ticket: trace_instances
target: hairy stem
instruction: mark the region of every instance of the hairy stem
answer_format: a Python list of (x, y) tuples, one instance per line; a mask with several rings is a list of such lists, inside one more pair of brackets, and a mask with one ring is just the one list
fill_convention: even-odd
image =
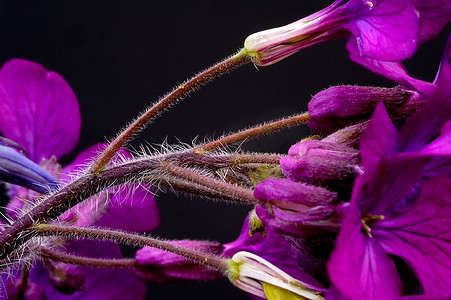
[(137, 246), (149, 246), (173, 253), (179, 255), (203, 265), (211, 267), (225, 273), (228, 271), (228, 260), (212, 254), (196, 250), (183, 247), (172, 243), (147, 236), (143, 236), (138, 234), (124, 232), (107, 229), (80, 227), (44, 224), (38, 224), (33, 227), (34, 232), (42, 236), (60, 236), (71, 239), (76, 238), (85, 238), (89, 239), (111, 241), (117, 243), (127, 244)]
[(253, 197), (253, 191), (236, 185), (220, 181), (210, 177), (199, 174), (189, 169), (177, 166), (169, 162), (161, 161), (160, 163), (162, 170), (168, 172), (173, 175), (212, 189), (219, 191), (222, 193), (228, 194), (235, 199), (235, 202), (247, 204), (260, 204), (259, 200)]
[[(33, 224), (50, 222), (68, 209), (103, 190), (114, 185), (137, 182), (146, 182), (146, 178), (162, 182), (166, 181), (168, 175), (154, 170), (161, 170), (161, 161), (166, 161), (172, 164), (190, 165), (203, 164), (212, 167), (228, 167), (234, 160), (240, 162), (253, 160), (246, 156), (235, 155), (229, 156), (219, 156), (197, 155), (189, 151), (181, 152), (149, 157), (122, 163), (105, 169), (99, 174), (86, 173), (81, 175), (75, 180), (54, 193), (47, 195), (35, 206), (0, 233), (0, 259), (4, 258), (33, 236), (29, 229)], [(220, 199), (224, 194), (224, 199), (247, 204), (251, 203), (256, 204), (257, 200), (252, 196), (252, 191), (229, 184), (204, 176), (192, 176), (194, 172), (183, 168), (183, 173), (177, 173), (180, 169), (172, 168), (178, 178), (187, 178), (199, 186), (192, 185), (193, 189), (188, 190), (188, 192), (197, 192), (202, 190), (204, 196)], [(187, 187), (185, 179), (176, 181), (167, 184), (175, 183), (181, 187)], [(276, 160), (279, 158), (271, 157), (262, 158), (264, 160)]]
[(293, 126), (306, 123), (310, 120), (310, 115), (306, 112), (301, 114), (289, 117), (276, 121), (259, 125), (221, 138), (198, 147), (194, 151), (198, 154), (203, 154), (210, 151), (233, 144), (241, 142), (245, 140), (257, 137), (263, 135), (275, 132)]
[(100, 268), (133, 268), (137, 266), (135, 259), (126, 258), (122, 259), (114, 259), (92, 258), (79, 256), (57, 251), (44, 247), (40, 247), (40, 254), (39, 254), (42, 258), (65, 263), (70, 264), (84, 266)]
[(114, 139), (90, 167), (90, 172), (97, 174), (104, 168), (114, 155), (127, 141), (131, 139), (134, 134), (145, 127), (148, 123), (169, 107), (184, 98), (192, 92), (199, 88), (203, 85), (224, 74), (251, 61), (245, 50), (243, 49), (238, 53), (199, 73), (185, 82), (179, 85), (171, 92), (164, 97), (158, 102), (149, 108)]

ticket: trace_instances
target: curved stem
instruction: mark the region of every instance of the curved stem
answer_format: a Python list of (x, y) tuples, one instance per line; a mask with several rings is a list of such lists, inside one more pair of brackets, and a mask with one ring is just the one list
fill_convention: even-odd
[(197, 154), (203, 154), (210, 151), (233, 144), (241, 142), (245, 140), (257, 137), (266, 134), (268, 134), (293, 126), (306, 123), (306, 122), (310, 121), (310, 115), (306, 112), (301, 114), (285, 118), (275, 121), (255, 126), (246, 130), (240, 131), (230, 135), (221, 138), (198, 147), (193, 150)]
[(249, 204), (258, 204), (261, 202), (255, 198), (254, 198), (252, 190), (248, 189), (232, 184), (220, 181), (210, 177), (199, 174), (191, 170), (181, 167), (175, 165), (168, 162), (162, 161), (160, 163), (162, 170), (174, 175), (201, 185), (221, 192), (222, 193), (228, 194), (234, 198), (236, 202), (240, 203)]
[(246, 50), (243, 49), (236, 54), (201, 72), (185, 82), (179, 85), (171, 92), (165, 96), (158, 102), (149, 108), (114, 139), (90, 167), (90, 172), (97, 174), (104, 169), (104, 168), (118, 150), (138, 131), (144, 128), (147, 124), (161, 113), (172, 105), (186, 97), (189, 94), (199, 88), (203, 85), (224, 74), (249, 62), (251, 62)]
[(182, 247), (172, 243), (147, 236), (107, 229), (80, 227), (65, 226), (61, 225), (39, 224), (34, 226), (33, 227), (33, 231), (42, 236), (61, 236), (69, 239), (78, 238), (84, 238), (96, 240), (102, 240), (111, 241), (117, 243), (127, 244), (137, 246), (148, 246), (156, 248), (176, 254), (192, 260), (198, 263), (218, 270), (225, 274), (228, 270), (228, 260), (212, 254), (203, 252), (196, 250)]
[(84, 257), (61, 252), (59, 251), (55, 251), (51, 249), (43, 247), (40, 247), (40, 256), (44, 258), (49, 260), (61, 262), (69, 264), (92, 267), (103, 268), (133, 268), (137, 266), (135, 259), (126, 258), (122, 259), (114, 259), (92, 258)]
[[(146, 181), (146, 178), (165, 181), (168, 175), (155, 173), (154, 170), (161, 170), (161, 161), (165, 160), (171, 162), (183, 165), (191, 163), (195, 165), (203, 160), (206, 165), (230, 166), (230, 162), (238, 158), (238, 161), (242, 160), (248, 160), (248, 158), (231, 156), (220, 156), (216, 157), (204, 155), (200, 156), (186, 151), (177, 153), (148, 157), (141, 159), (127, 162), (107, 168), (97, 175), (90, 173), (83, 174), (75, 180), (54, 193), (47, 195), (35, 206), (0, 233), (0, 260), (16, 249), (22, 244), (33, 236), (29, 229), (34, 224), (48, 222), (56, 218), (63, 212), (79, 203), (103, 190), (112, 186), (127, 183)], [(215, 180), (211, 178), (206, 178), (209, 179), (198, 184), (209, 189), (203, 189), (206, 196), (216, 197), (229, 192), (230, 184)], [(225, 199), (247, 199), (246, 203), (257, 203), (257, 200), (252, 196), (252, 191), (241, 188), (240, 192), (231, 194)], [(184, 171), (176, 176), (180, 178), (186, 175), (186, 169), (182, 168)], [(211, 190), (217, 191), (210, 194)], [(217, 188), (222, 185), (225, 188)], [(185, 172), (185, 175), (180, 175)]]

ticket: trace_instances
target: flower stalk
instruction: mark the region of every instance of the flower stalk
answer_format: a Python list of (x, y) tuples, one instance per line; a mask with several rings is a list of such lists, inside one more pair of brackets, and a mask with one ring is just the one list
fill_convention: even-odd
[(251, 61), (245, 50), (243, 49), (236, 54), (201, 72), (185, 82), (179, 85), (171, 92), (162, 98), (160, 101), (153, 105), (148, 109), (115, 138), (101, 154), (91, 166), (89, 171), (96, 174), (102, 171), (117, 151), (127, 142), (132, 138), (135, 133), (142, 129), (152, 120), (168, 108), (186, 97), (191, 93), (214, 79), (223, 75)]
[(198, 147), (193, 150), (197, 154), (204, 154), (207, 152), (233, 144), (236, 144), (246, 140), (258, 137), (263, 135), (268, 134), (287, 128), (298, 125), (307, 123), (310, 119), (309, 115), (307, 112), (300, 114), (284, 118), (283, 119), (255, 126), (254, 127), (225, 136), (219, 139)]
[(86, 257), (74, 255), (66, 253), (60, 251), (56, 251), (49, 248), (44, 247), (40, 247), (40, 251), (39, 255), (42, 259), (56, 261), (69, 264), (83, 266), (101, 268), (109, 268), (114, 269), (121, 268), (133, 268), (137, 266), (135, 259), (126, 258), (122, 259), (116, 259), (94, 258)]
[(253, 197), (253, 191), (239, 186), (220, 181), (208, 176), (202, 175), (192, 170), (186, 168), (180, 167), (168, 162), (162, 161), (160, 163), (162, 170), (171, 174), (214, 190), (220, 191), (225, 194), (229, 194), (237, 203), (252, 204), (259, 204), (260, 202)]
[(77, 227), (61, 225), (42, 224), (38, 224), (32, 227), (33, 233), (43, 236), (61, 236), (69, 239), (82, 238), (108, 241), (136, 246), (148, 246), (156, 248), (176, 254), (192, 260), (198, 263), (218, 270), (225, 274), (228, 270), (228, 264), (226, 260), (218, 256), (196, 250), (185, 248), (167, 241), (160, 240), (152, 237), (131, 233), (99, 228), (95, 228)]

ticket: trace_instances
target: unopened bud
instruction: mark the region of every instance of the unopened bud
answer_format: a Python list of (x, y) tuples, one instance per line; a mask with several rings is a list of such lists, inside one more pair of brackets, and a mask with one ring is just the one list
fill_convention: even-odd
[(372, 115), (377, 104), (383, 101), (392, 119), (403, 119), (415, 112), (424, 104), (425, 97), (415, 91), (407, 90), (400, 86), (391, 88), (354, 86), (333, 86), (316, 94), (311, 100), (308, 105), (308, 110), (311, 120), (308, 125), (315, 131), (329, 133), (337, 130), (346, 126), (368, 120)]
[(310, 140), (294, 144), (288, 151), (288, 156), (282, 157), (280, 161), (281, 169), (286, 177), (294, 181), (301, 181), (310, 184), (324, 185), (332, 181), (341, 180), (353, 174), (354, 167), (360, 162), (359, 152), (355, 149), (334, 143), (314, 140)]
[(85, 278), (84, 273), (80, 268), (76, 266), (63, 263), (57, 263), (53, 265), (50, 271), (50, 282), (55, 289), (64, 294), (69, 295), (73, 294), (77, 291), (82, 290), (85, 282)]

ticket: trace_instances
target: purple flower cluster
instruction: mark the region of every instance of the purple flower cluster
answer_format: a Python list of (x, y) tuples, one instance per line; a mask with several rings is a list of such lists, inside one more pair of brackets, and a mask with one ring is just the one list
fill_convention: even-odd
[[(0, 121), (0, 130), (3, 136), (20, 144), (34, 163), (35, 174), (50, 174), (46, 177), (63, 184), (70, 181), (72, 176), (91, 161), (104, 146), (100, 144), (92, 147), (79, 154), (72, 163), (62, 168), (58, 163), (58, 159), (72, 150), (78, 141), (81, 121), (78, 103), (72, 90), (64, 79), (56, 73), (48, 71), (38, 64), (18, 59), (14, 59), (5, 64), (0, 71), (0, 104), (4, 113)], [(30, 281), (24, 298), (32, 299), (53, 299), (111, 299), (116, 297), (132, 299), (142, 298), (145, 294), (145, 286), (133, 277), (129, 270), (99, 269), (80, 267), (49, 261), (38, 262), (30, 272)], [(150, 231), (159, 224), (159, 215), (152, 194), (143, 187), (134, 188), (126, 187), (120, 190), (106, 190), (66, 212), (59, 220), (77, 226), (102, 226), (131, 231)], [(92, 241), (76, 241), (52, 240), (41, 246), (53, 249), (60, 249), (64, 252), (102, 258), (123, 258), (118, 245)], [(29, 185), (19, 186), (11, 185), (9, 193), (11, 198), (6, 211), (8, 222), (12, 222), (27, 210), (31, 209), (39, 196), (38, 192), (45, 193), (49, 190), (30, 189)], [(20, 276), (12, 280), (3, 275), (3, 290), (2, 294), (14, 299), (21, 281)], [(103, 280), (111, 276), (124, 283), (119, 285), (112, 281)], [(73, 280), (73, 272), (78, 280)], [(127, 195), (133, 190), (132, 196)]]
[[(170, 283), (189, 280), (214, 280), (225, 276), (237, 287), (259, 297), (276, 299), (451, 299), (451, 38), (447, 43), (436, 79), (431, 83), (410, 77), (401, 62), (412, 56), (419, 45), (438, 36), (451, 19), (451, 2), (444, 0), (337, 0), (328, 7), (289, 25), (253, 34), (247, 38), (243, 52), (257, 65), (271, 65), (302, 49), (338, 38), (348, 38), (347, 48), (352, 60), (400, 84), (395, 87), (334, 86), (320, 92), (313, 97), (308, 106), (308, 124), (312, 130), (328, 136), (315, 135), (293, 145), (277, 164), (267, 162), (275, 156), (244, 153), (230, 155), (184, 150), (168, 154), (134, 157), (121, 147), (102, 167), (92, 171), (92, 161), (109, 149), (107, 144), (97, 144), (80, 153), (71, 164), (63, 167), (57, 162), (75, 147), (79, 139), (81, 123), (78, 103), (73, 91), (61, 76), (35, 63), (19, 59), (10, 60), (0, 69), (0, 104), (2, 108), (0, 150), (0, 179), (8, 183), (9, 200), (1, 223), (4, 234), (23, 224), (28, 216), (37, 218), (13, 240), (3, 244), (2, 267), (19, 266), (2, 275), (1, 295), (14, 299), (144, 299), (147, 283)], [(248, 200), (254, 206), (245, 220), (240, 234), (235, 241), (223, 244), (212, 241), (192, 240), (158, 241), (136, 233), (152, 231), (159, 223), (159, 215), (152, 192), (161, 187), (224, 201)], [(61, 210), (57, 217), (46, 219), (36, 211), (62, 194), (71, 199), (65, 208), (51, 207), (46, 211)], [(128, 243), (139, 248), (131, 259), (124, 257), (118, 243)], [(84, 176), (88, 179), (85, 194), (73, 187)], [(69, 235), (50, 232), (53, 225), (60, 229), (75, 228)], [(72, 239), (84, 237), (86, 227), (97, 231), (86, 239)], [(184, 84), (172, 93), (183, 92)], [(16, 248), (9, 252), (8, 247), (16, 243)], [(45, 227), (49, 231), (39, 235)], [(223, 175), (224, 170), (234, 171)]]

